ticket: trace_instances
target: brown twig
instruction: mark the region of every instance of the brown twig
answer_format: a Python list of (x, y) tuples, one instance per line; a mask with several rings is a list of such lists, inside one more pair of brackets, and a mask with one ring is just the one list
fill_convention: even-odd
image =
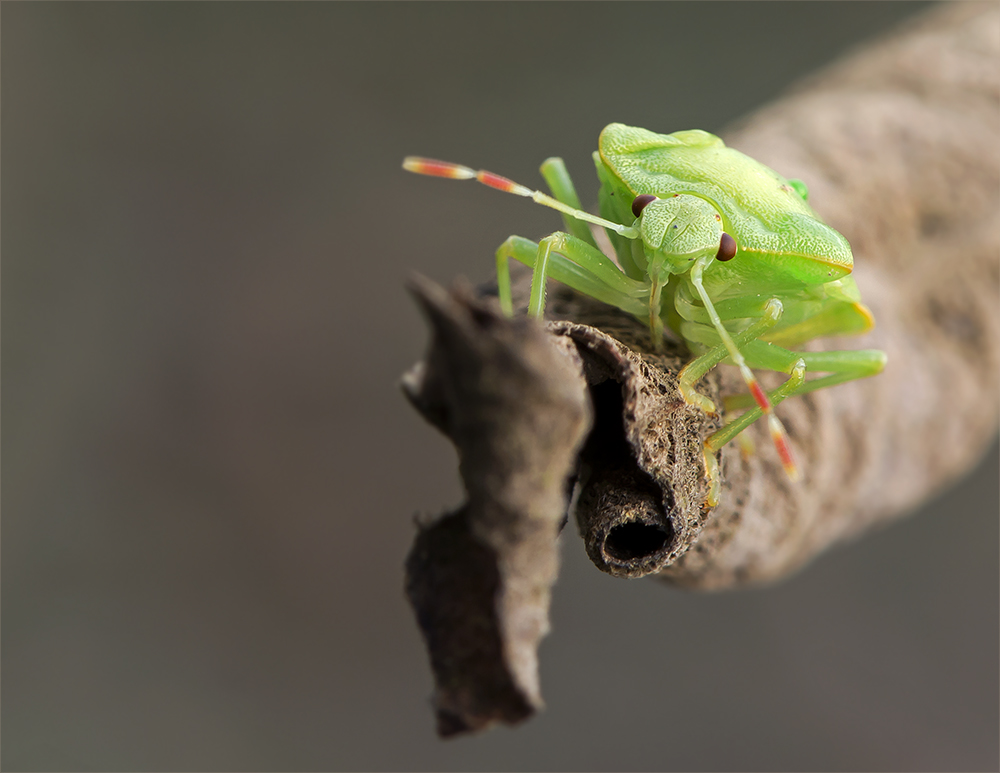
[[(551, 340), (573, 341), (581, 370), (563, 384), (568, 406), (589, 395), (595, 408), (594, 429), (580, 455), (585, 470), (576, 512), (589, 555), (601, 569), (625, 577), (651, 573), (691, 587), (720, 588), (781, 578), (835, 542), (905, 513), (970, 467), (997, 431), (1000, 360), (1000, 112), (1000, 14), (994, 5), (956, 4), (934, 10), (920, 21), (834, 67), (726, 135), (726, 142), (788, 176), (808, 180), (813, 206), (853, 243), (858, 283), (879, 324), (863, 341), (818, 341), (829, 348), (881, 348), (890, 356), (884, 375), (791, 399), (779, 408), (805, 477), (798, 485), (789, 484), (765, 438), (746, 459), (732, 443), (722, 451), (723, 497), (715, 512), (706, 512), (698, 446), (714, 424), (679, 400), (673, 377), (686, 355), (678, 350), (664, 357), (644, 353), (642, 326), (601, 305), (554, 291), (548, 307), (564, 320), (550, 323)], [(438, 684), (439, 728), (450, 732), (521, 719), (539, 704), (532, 648), (546, 628), (543, 617), (555, 569), (554, 554), (542, 544), (554, 536), (581, 436), (566, 431), (562, 444), (538, 433), (552, 400), (533, 396), (559, 367), (516, 368), (518, 397), (498, 405), (488, 432), (458, 433), (456, 419), (477, 395), (439, 386), (467, 367), (468, 353), (498, 355), (503, 366), (476, 364), (499, 379), (521, 355), (492, 343), (472, 343), (472, 333), (516, 347), (545, 338), (525, 320), (503, 321), (490, 303), (423, 288), (437, 342), (423, 370), (409, 379), (408, 393), (425, 415), (459, 444), (469, 503), (464, 510), (422, 532), (408, 566), (411, 594), (430, 646)], [(450, 353), (433, 305), (463, 308), (465, 330)], [(737, 375), (718, 368), (700, 387), (711, 396), (743, 391)], [(544, 518), (534, 500), (505, 493), (506, 482), (524, 476), (532, 481), (531, 495), (546, 503)], [(539, 523), (532, 549), (518, 553), (519, 542), (502, 536)], [(478, 558), (484, 548), (503, 571), (471, 580), (488, 561)], [(469, 631), (489, 628), (492, 645), (470, 646)], [(514, 433), (513, 455), (492, 439), (493, 431)], [(444, 547), (436, 553), (426, 546), (431, 529), (441, 529)], [(470, 511), (486, 509), (490, 529), (471, 525)], [(514, 642), (503, 637), (526, 621), (529, 635)], [(553, 458), (550, 466), (523, 448), (535, 444)], [(465, 597), (475, 596), (476, 615), (461, 614)], [(514, 709), (503, 708), (509, 688), (520, 697)], [(570, 363), (565, 347), (553, 362)], [(501, 708), (486, 706), (494, 692)], [(494, 391), (493, 377), (478, 382)]]

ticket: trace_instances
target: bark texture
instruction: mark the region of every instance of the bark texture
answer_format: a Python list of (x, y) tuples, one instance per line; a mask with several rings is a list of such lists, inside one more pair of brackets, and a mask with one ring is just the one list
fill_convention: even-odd
[[(734, 443), (722, 450), (723, 491), (720, 506), (708, 512), (699, 444), (718, 421), (693, 410), (679, 398), (674, 377), (688, 356), (679, 348), (660, 356), (647, 353), (648, 333), (627, 316), (552, 286), (548, 339), (564, 342), (555, 360), (536, 368), (515, 366), (523, 355), (460, 335), (456, 352), (437, 351), (449, 343), (433, 308), (458, 303), (475, 330), (512, 348), (543, 334), (528, 322), (499, 318), (491, 302), (421, 290), (437, 339), (430, 356), (406, 380), (406, 390), (420, 411), (457, 441), (470, 499), (465, 509), (422, 531), (408, 565), (410, 591), (431, 650), (438, 686), (439, 729), (449, 733), (523, 718), (539, 705), (532, 647), (544, 630), (549, 587), (555, 576), (553, 540), (585, 424), (574, 406), (562, 447), (547, 433), (551, 401), (543, 387), (569, 361), (577, 368), (556, 390), (566, 405), (594, 404), (594, 429), (580, 453), (582, 478), (576, 513), (589, 555), (602, 570), (628, 578), (652, 573), (684, 586), (715, 589), (774, 580), (793, 571), (830, 545), (903, 514), (969, 469), (998, 431), (1000, 361), (1000, 11), (994, 3), (944, 5), (810, 80), (724, 135), (726, 142), (789, 177), (806, 179), (814, 209), (853, 244), (857, 282), (878, 323), (875, 332), (862, 338), (813, 342), (815, 349), (880, 348), (890, 357), (883, 375), (789, 399), (777, 409), (788, 430), (804, 479), (789, 484), (765, 432), (751, 428), (757, 451), (745, 457)], [(521, 397), (488, 408), (500, 412), (473, 432), (457, 432), (464, 401), (480, 397), (444, 388), (472, 351), (500, 358), (501, 365), (477, 365), (484, 373), (528, 375), (537, 385), (514, 379)], [(733, 368), (718, 368), (698, 387), (710, 397), (746, 391)], [(470, 655), (466, 634), (475, 625), (492, 630), (493, 644)], [(513, 710), (483, 708), (512, 684), (522, 703)], [(504, 493), (507, 480), (530, 479), (532, 497)], [(512, 440), (513, 455), (492, 440), (494, 433), (527, 433)], [(432, 529), (447, 531), (438, 554), (426, 546)], [(514, 630), (531, 630), (515, 646), (504, 634)], [(467, 382), (496, 392), (493, 376)], [(510, 536), (530, 533), (530, 550)], [(464, 668), (481, 655), (491, 667)], [(542, 448), (553, 460), (542, 476)], [(470, 557), (493, 550), (492, 562)], [(492, 692), (481, 685), (508, 685)]]

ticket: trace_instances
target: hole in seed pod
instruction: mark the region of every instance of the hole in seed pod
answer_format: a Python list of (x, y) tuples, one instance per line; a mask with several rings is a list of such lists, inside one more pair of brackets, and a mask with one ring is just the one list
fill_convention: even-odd
[(605, 539), (605, 550), (610, 557), (620, 561), (626, 561), (651, 555), (660, 550), (671, 540), (672, 536), (659, 526), (635, 522), (630, 522), (612, 528)]

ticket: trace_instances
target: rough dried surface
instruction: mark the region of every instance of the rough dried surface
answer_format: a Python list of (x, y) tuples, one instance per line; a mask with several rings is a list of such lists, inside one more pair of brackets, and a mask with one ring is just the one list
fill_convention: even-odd
[(404, 377), (404, 391), (425, 417), (453, 440), (461, 456), (460, 469), (469, 499), (461, 509), (422, 527), (407, 562), (407, 592), (428, 645), (436, 681), (435, 704), (441, 736), (479, 729), (497, 721), (517, 722), (541, 706), (537, 669), (537, 645), (547, 631), (550, 590), (557, 572), (556, 538), (566, 511), (570, 476), (575, 468), (577, 453), (591, 423), (580, 361), (572, 347), (546, 334), (537, 322), (524, 318), (510, 320), (501, 316), (494, 303), (475, 299), (470, 291), (459, 288), (450, 294), (426, 280), (414, 280), (412, 289), (435, 332), (427, 359)]
[(589, 556), (599, 568), (617, 576), (636, 577), (655, 572), (681, 555), (696, 539), (710, 512), (704, 505), (707, 493), (701, 439), (718, 426), (718, 420), (686, 404), (677, 388), (676, 375), (686, 360), (686, 353), (655, 354), (641, 353), (625, 344), (631, 330), (639, 333), (632, 320), (607, 315), (602, 322), (605, 330), (616, 330), (619, 340), (594, 327), (565, 321), (550, 323), (549, 331), (572, 340), (580, 352), (595, 408), (595, 426), (582, 453), (581, 489), (576, 507), (576, 516)]

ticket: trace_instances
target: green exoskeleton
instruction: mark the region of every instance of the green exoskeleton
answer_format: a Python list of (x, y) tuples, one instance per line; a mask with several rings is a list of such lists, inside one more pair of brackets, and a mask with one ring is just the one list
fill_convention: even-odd
[[(885, 353), (874, 350), (802, 352), (795, 348), (816, 337), (867, 333), (875, 323), (852, 278), (853, 256), (845, 238), (822, 222), (806, 202), (806, 185), (783, 177), (706, 132), (694, 129), (666, 135), (613, 123), (602, 131), (594, 158), (600, 183), (600, 218), (583, 210), (561, 158), (549, 158), (540, 169), (553, 195), (546, 195), (494, 174), (451, 163), (411, 157), (403, 165), (412, 172), (456, 179), (475, 179), (497, 189), (527, 197), (562, 212), (566, 228), (536, 242), (512, 235), (496, 253), (500, 304), (507, 314), (513, 313), (508, 260), (515, 259), (533, 268), (528, 314), (542, 315), (547, 276), (638, 317), (649, 324), (654, 347), (661, 346), (665, 327), (680, 336), (695, 356), (678, 375), (684, 399), (710, 413), (717, 407), (694, 388), (697, 381), (720, 362), (738, 366), (750, 393), (726, 399), (726, 411), (755, 406), (708, 437), (704, 444), (706, 469), (710, 483), (709, 505), (719, 502), (718, 450), (763, 415), (788, 475), (798, 477), (787, 437), (772, 408), (787, 397), (879, 373), (885, 365)], [(749, 368), (777, 371), (790, 376), (780, 387), (767, 394)], [(615, 251), (617, 264), (598, 248), (587, 222), (605, 227)], [(807, 371), (827, 374), (806, 380)]]

